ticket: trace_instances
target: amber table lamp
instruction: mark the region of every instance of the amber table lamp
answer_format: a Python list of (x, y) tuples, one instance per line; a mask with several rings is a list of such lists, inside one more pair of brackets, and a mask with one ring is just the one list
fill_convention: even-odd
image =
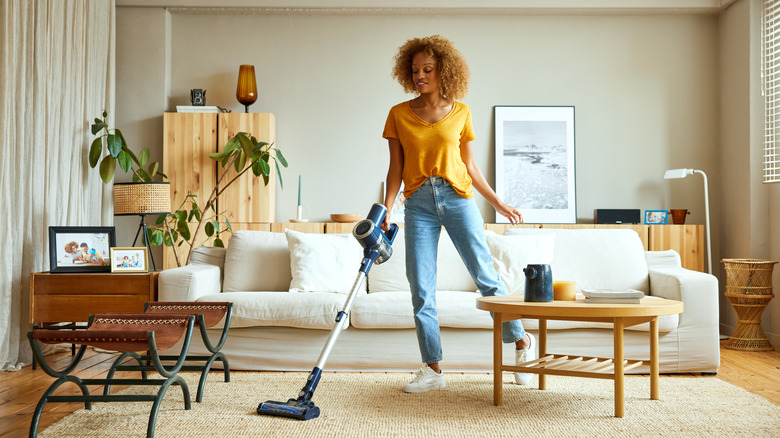
[(257, 99), (257, 91), (254, 67), (253, 65), (241, 65), (239, 70), (236, 96), (238, 101), (245, 106), (245, 112), (248, 112), (248, 106), (254, 103)]

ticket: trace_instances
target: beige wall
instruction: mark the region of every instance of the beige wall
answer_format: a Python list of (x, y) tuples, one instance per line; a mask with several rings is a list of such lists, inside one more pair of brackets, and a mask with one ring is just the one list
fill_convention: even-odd
[[(722, 107), (721, 120), (721, 177), (719, 182), (722, 192), (722, 213), (723, 225), (720, 230), (721, 252), (723, 258), (748, 258), (780, 260), (780, 211), (777, 207), (780, 191), (777, 184), (769, 185), (762, 183), (763, 100), (761, 96), (760, 61), (760, 24), (762, 3), (758, 0), (742, 0), (733, 4), (720, 16), (721, 84)], [(774, 345), (780, 345), (780, 300), (774, 299), (769, 304), (762, 318), (762, 327)], [(723, 333), (730, 333), (737, 324), (737, 316), (732, 306), (722, 296), (721, 309), (721, 324)], [(719, 268), (722, 291), (725, 287), (724, 270), (721, 264)], [(775, 269), (774, 284), (779, 284), (778, 269)]]
[[(471, 65), (471, 92), (465, 100), (472, 108), (477, 136), (475, 158), (490, 182), (494, 181), (493, 105), (575, 105), (576, 113), (577, 210), (580, 222), (591, 222), (594, 208), (690, 209), (690, 223), (704, 223), (703, 185), (700, 176), (664, 181), (665, 169), (685, 167), (704, 170), (709, 176), (714, 268), (720, 277), (722, 257), (780, 257), (777, 208), (767, 212), (769, 195), (777, 202), (780, 190), (755, 183), (756, 149), (755, 116), (755, 43), (751, 31), (758, 0), (738, 0), (722, 14), (638, 15), (361, 15), (335, 14), (291, 15), (196, 13), (181, 9), (118, 7), (117, 121), (133, 139), (141, 138), (161, 157), (162, 111), (189, 104), (189, 89), (206, 88), (207, 104), (243, 111), (234, 96), (238, 64), (256, 65), (260, 99), (249, 110), (276, 114), (278, 144), (292, 164), (284, 173), (286, 185), (277, 192), (277, 221), (294, 217), (299, 173), (303, 176), (303, 200), (309, 220), (326, 220), (331, 213), (363, 213), (378, 199), (387, 164), (386, 144), (380, 136), (389, 106), (409, 98), (389, 76), (394, 50), (409, 37), (439, 33), (453, 40)], [(721, 314), (725, 334), (737, 323), (729, 303), (722, 301)], [(494, 215), (485, 201), (477, 198), (485, 220), (494, 221)], [(780, 317), (764, 325), (767, 332), (780, 334)], [(774, 241), (768, 246), (769, 224), (774, 224)], [(779, 299), (770, 311), (780, 316)]]

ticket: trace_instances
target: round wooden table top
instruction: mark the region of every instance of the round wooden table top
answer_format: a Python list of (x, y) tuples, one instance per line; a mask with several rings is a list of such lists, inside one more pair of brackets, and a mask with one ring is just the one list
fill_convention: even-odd
[(640, 304), (586, 303), (584, 298), (580, 298), (575, 301), (525, 302), (522, 296), (514, 295), (506, 296), (478, 297), (476, 307), (482, 310), (498, 313), (517, 314), (525, 317), (560, 318), (592, 318), (615, 317), (640, 317), (678, 314), (683, 312), (683, 303), (675, 300), (642, 298)]

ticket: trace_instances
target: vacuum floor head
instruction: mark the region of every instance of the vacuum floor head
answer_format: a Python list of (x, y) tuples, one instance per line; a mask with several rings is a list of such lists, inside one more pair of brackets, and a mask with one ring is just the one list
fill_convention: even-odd
[(290, 399), (286, 402), (276, 401), (267, 401), (260, 404), (257, 409), (257, 414), (264, 415), (286, 417), (301, 420), (307, 420), (317, 418), (321, 410), (310, 401), (306, 402), (299, 401), (296, 399)]

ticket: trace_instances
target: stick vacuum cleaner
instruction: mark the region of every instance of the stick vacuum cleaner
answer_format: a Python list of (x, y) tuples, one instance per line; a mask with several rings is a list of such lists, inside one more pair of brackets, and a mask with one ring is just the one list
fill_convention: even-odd
[(317, 418), (320, 413), (319, 407), (315, 406), (311, 399), (320, 379), (323, 368), (333, 346), (344, 327), (348, 323), (347, 316), (366, 276), (373, 265), (384, 263), (392, 256), (392, 245), (398, 230), (398, 225), (392, 224), (390, 230), (382, 233), (380, 226), (386, 216), (387, 210), (382, 204), (376, 203), (372, 206), (367, 218), (357, 223), (353, 230), (353, 235), (364, 249), (362, 262), (356, 279), (342, 310), (337, 313), (335, 325), (320, 355), (317, 363), (308, 376), (306, 383), (300, 392), (297, 398), (291, 398), (287, 402), (275, 401), (265, 401), (258, 406), (257, 413), (261, 415), (280, 416), (303, 420)]

